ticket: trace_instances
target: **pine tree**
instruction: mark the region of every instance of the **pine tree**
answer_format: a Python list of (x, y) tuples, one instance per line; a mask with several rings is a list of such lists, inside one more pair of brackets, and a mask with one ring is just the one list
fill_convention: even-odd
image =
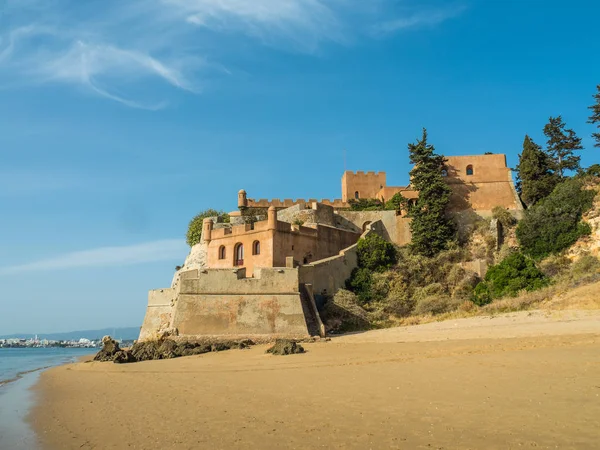
[(558, 179), (551, 170), (551, 161), (548, 155), (544, 153), (541, 147), (533, 142), (530, 137), (526, 134), (523, 144), (523, 150), (519, 157), (519, 163), (517, 166), (517, 189), (523, 202), (529, 207), (548, 195), (552, 192), (558, 181)]
[(446, 210), (450, 200), (451, 190), (444, 180), (442, 173), (445, 168), (446, 161), (443, 155), (436, 154), (433, 146), (427, 143), (427, 132), (424, 128), (422, 138), (415, 144), (408, 144), (410, 161), (414, 166), (411, 172), (411, 184), (419, 193), (417, 205), (409, 210), (408, 216), (412, 219), (410, 226), (412, 235), (411, 244), (412, 249), (418, 253), (427, 256), (433, 256), (445, 248), (447, 244), (454, 236), (455, 231), (453, 223), (447, 215)]
[(580, 169), (580, 157), (574, 155), (574, 151), (582, 149), (581, 140), (572, 129), (565, 129), (566, 124), (563, 121), (560, 115), (557, 118), (549, 117), (549, 123), (544, 126), (544, 133), (547, 138), (547, 152), (552, 161), (552, 170), (563, 180), (565, 170), (570, 170), (575, 171)]
[[(592, 110), (592, 114), (587, 122), (591, 124), (596, 124), (600, 131), (600, 83), (597, 87), (597, 93), (593, 96), (597, 102), (588, 108)], [(600, 147), (600, 132), (592, 133), (592, 137), (596, 140), (595, 147)]]

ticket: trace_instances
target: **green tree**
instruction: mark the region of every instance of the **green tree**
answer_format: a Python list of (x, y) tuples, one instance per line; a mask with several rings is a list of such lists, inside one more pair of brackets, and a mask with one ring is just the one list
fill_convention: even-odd
[(578, 178), (572, 178), (558, 184), (551, 194), (527, 210), (524, 217), (517, 226), (516, 233), (518, 240), (524, 253), (535, 258), (542, 258), (550, 254), (557, 253), (571, 246), (582, 236), (591, 233), (590, 225), (581, 221), (582, 215), (591, 208), (596, 191), (588, 189), (584, 189), (582, 180)]
[(443, 155), (436, 154), (434, 147), (427, 142), (427, 132), (424, 128), (422, 138), (416, 142), (408, 145), (410, 161), (414, 166), (411, 172), (411, 185), (420, 193), (416, 206), (409, 209), (408, 216), (412, 219), (410, 225), (412, 235), (411, 247), (416, 253), (426, 256), (433, 256), (442, 250), (446, 248), (448, 242), (453, 239), (455, 232), (454, 225), (448, 216), (446, 212), (450, 199), (451, 190), (444, 180), (443, 173), (446, 161)]
[(191, 247), (197, 244), (201, 241), (203, 226), (203, 219), (211, 217), (221, 217), (223, 220), (223, 222), (229, 222), (229, 215), (223, 211), (218, 211), (214, 209), (207, 209), (197, 214), (189, 223), (187, 232), (186, 236), (186, 240), (187, 244)]
[(387, 210), (392, 210), (399, 211), (403, 208), (406, 208), (407, 203), (407, 199), (399, 192), (394, 194), (391, 199), (385, 202), (384, 209)]
[[(596, 124), (598, 129), (600, 130), (600, 83), (597, 87), (597, 92), (594, 96), (596, 103), (588, 108), (592, 111), (592, 114), (587, 122), (587, 123), (592, 124)], [(600, 147), (600, 132), (595, 132), (597, 133), (592, 133), (592, 137), (596, 140), (595, 147)]]
[(574, 151), (583, 149), (581, 142), (581, 138), (578, 137), (572, 129), (565, 129), (566, 125), (563, 121), (560, 115), (556, 117), (550, 117), (548, 123), (544, 128), (544, 133), (547, 138), (547, 152), (552, 162), (552, 170), (563, 180), (565, 170), (577, 171), (580, 167), (580, 157), (575, 155)]
[(558, 182), (558, 178), (554, 175), (551, 169), (552, 162), (547, 154), (542, 151), (541, 147), (534, 142), (527, 134), (523, 143), (523, 150), (519, 157), (519, 163), (516, 168), (517, 174), (517, 182), (516, 186), (523, 202), (529, 207), (538, 201), (550, 194)]

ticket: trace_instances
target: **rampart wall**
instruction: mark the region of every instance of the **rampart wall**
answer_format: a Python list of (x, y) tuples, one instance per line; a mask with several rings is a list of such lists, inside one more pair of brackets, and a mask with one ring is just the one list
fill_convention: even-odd
[(309, 329), (306, 310), (311, 305), (304, 305), (299, 288), (299, 273), (297, 268), (281, 268), (257, 269), (253, 278), (246, 278), (246, 269), (212, 269), (194, 270), (182, 273), (178, 289), (167, 289), (150, 291), (146, 315), (140, 335), (140, 340), (148, 340), (156, 337), (164, 330), (177, 330), (179, 337), (193, 340), (210, 337), (212, 339), (228, 339), (246, 337), (287, 337), (302, 338), (320, 334), (318, 329)]

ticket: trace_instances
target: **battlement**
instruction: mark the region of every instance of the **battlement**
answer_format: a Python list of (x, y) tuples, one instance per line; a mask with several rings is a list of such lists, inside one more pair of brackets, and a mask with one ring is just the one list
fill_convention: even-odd
[(253, 199), (246, 199), (247, 207), (256, 208), (268, 208), (271, 206), (280, 209), (286, 208), (300, 204), (305, 204), (320, 203), (337, 208), (347, 208), (350, 206), (341, 199), (322, 199), (319, 201), (316, 199), (302, 199), (261, 199), (257, 200)]
[(355, 171), (357, 172), (351, 171), (345, 171), (344, 174), (346, 176), (359, 176), (363, 177), (368, 176), (377, 177), (386, 176), (386, 172), (384, 171), (374, 172), (376, 171), (370, 171), (366, 172), (362, 171)]

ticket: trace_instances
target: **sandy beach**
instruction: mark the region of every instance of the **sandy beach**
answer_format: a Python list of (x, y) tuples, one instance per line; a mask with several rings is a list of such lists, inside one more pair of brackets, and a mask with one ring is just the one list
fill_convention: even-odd
[(339, 448), (578, 448), (598, 448), (600, 437), (600, 311), (565, 311), (557, 313), (516, 313), (488, 318), (474, 318), (341, 336), (326, 342), (306, 344), (307, 354), (278, 357), (265, 354), (265, 346), (162, 361), (152, 361), (127, 365), (91, 362), (66, 365), (43, 372), (35, 391), (38, 402), (29, 419), (45, 449), (58, 449)]

